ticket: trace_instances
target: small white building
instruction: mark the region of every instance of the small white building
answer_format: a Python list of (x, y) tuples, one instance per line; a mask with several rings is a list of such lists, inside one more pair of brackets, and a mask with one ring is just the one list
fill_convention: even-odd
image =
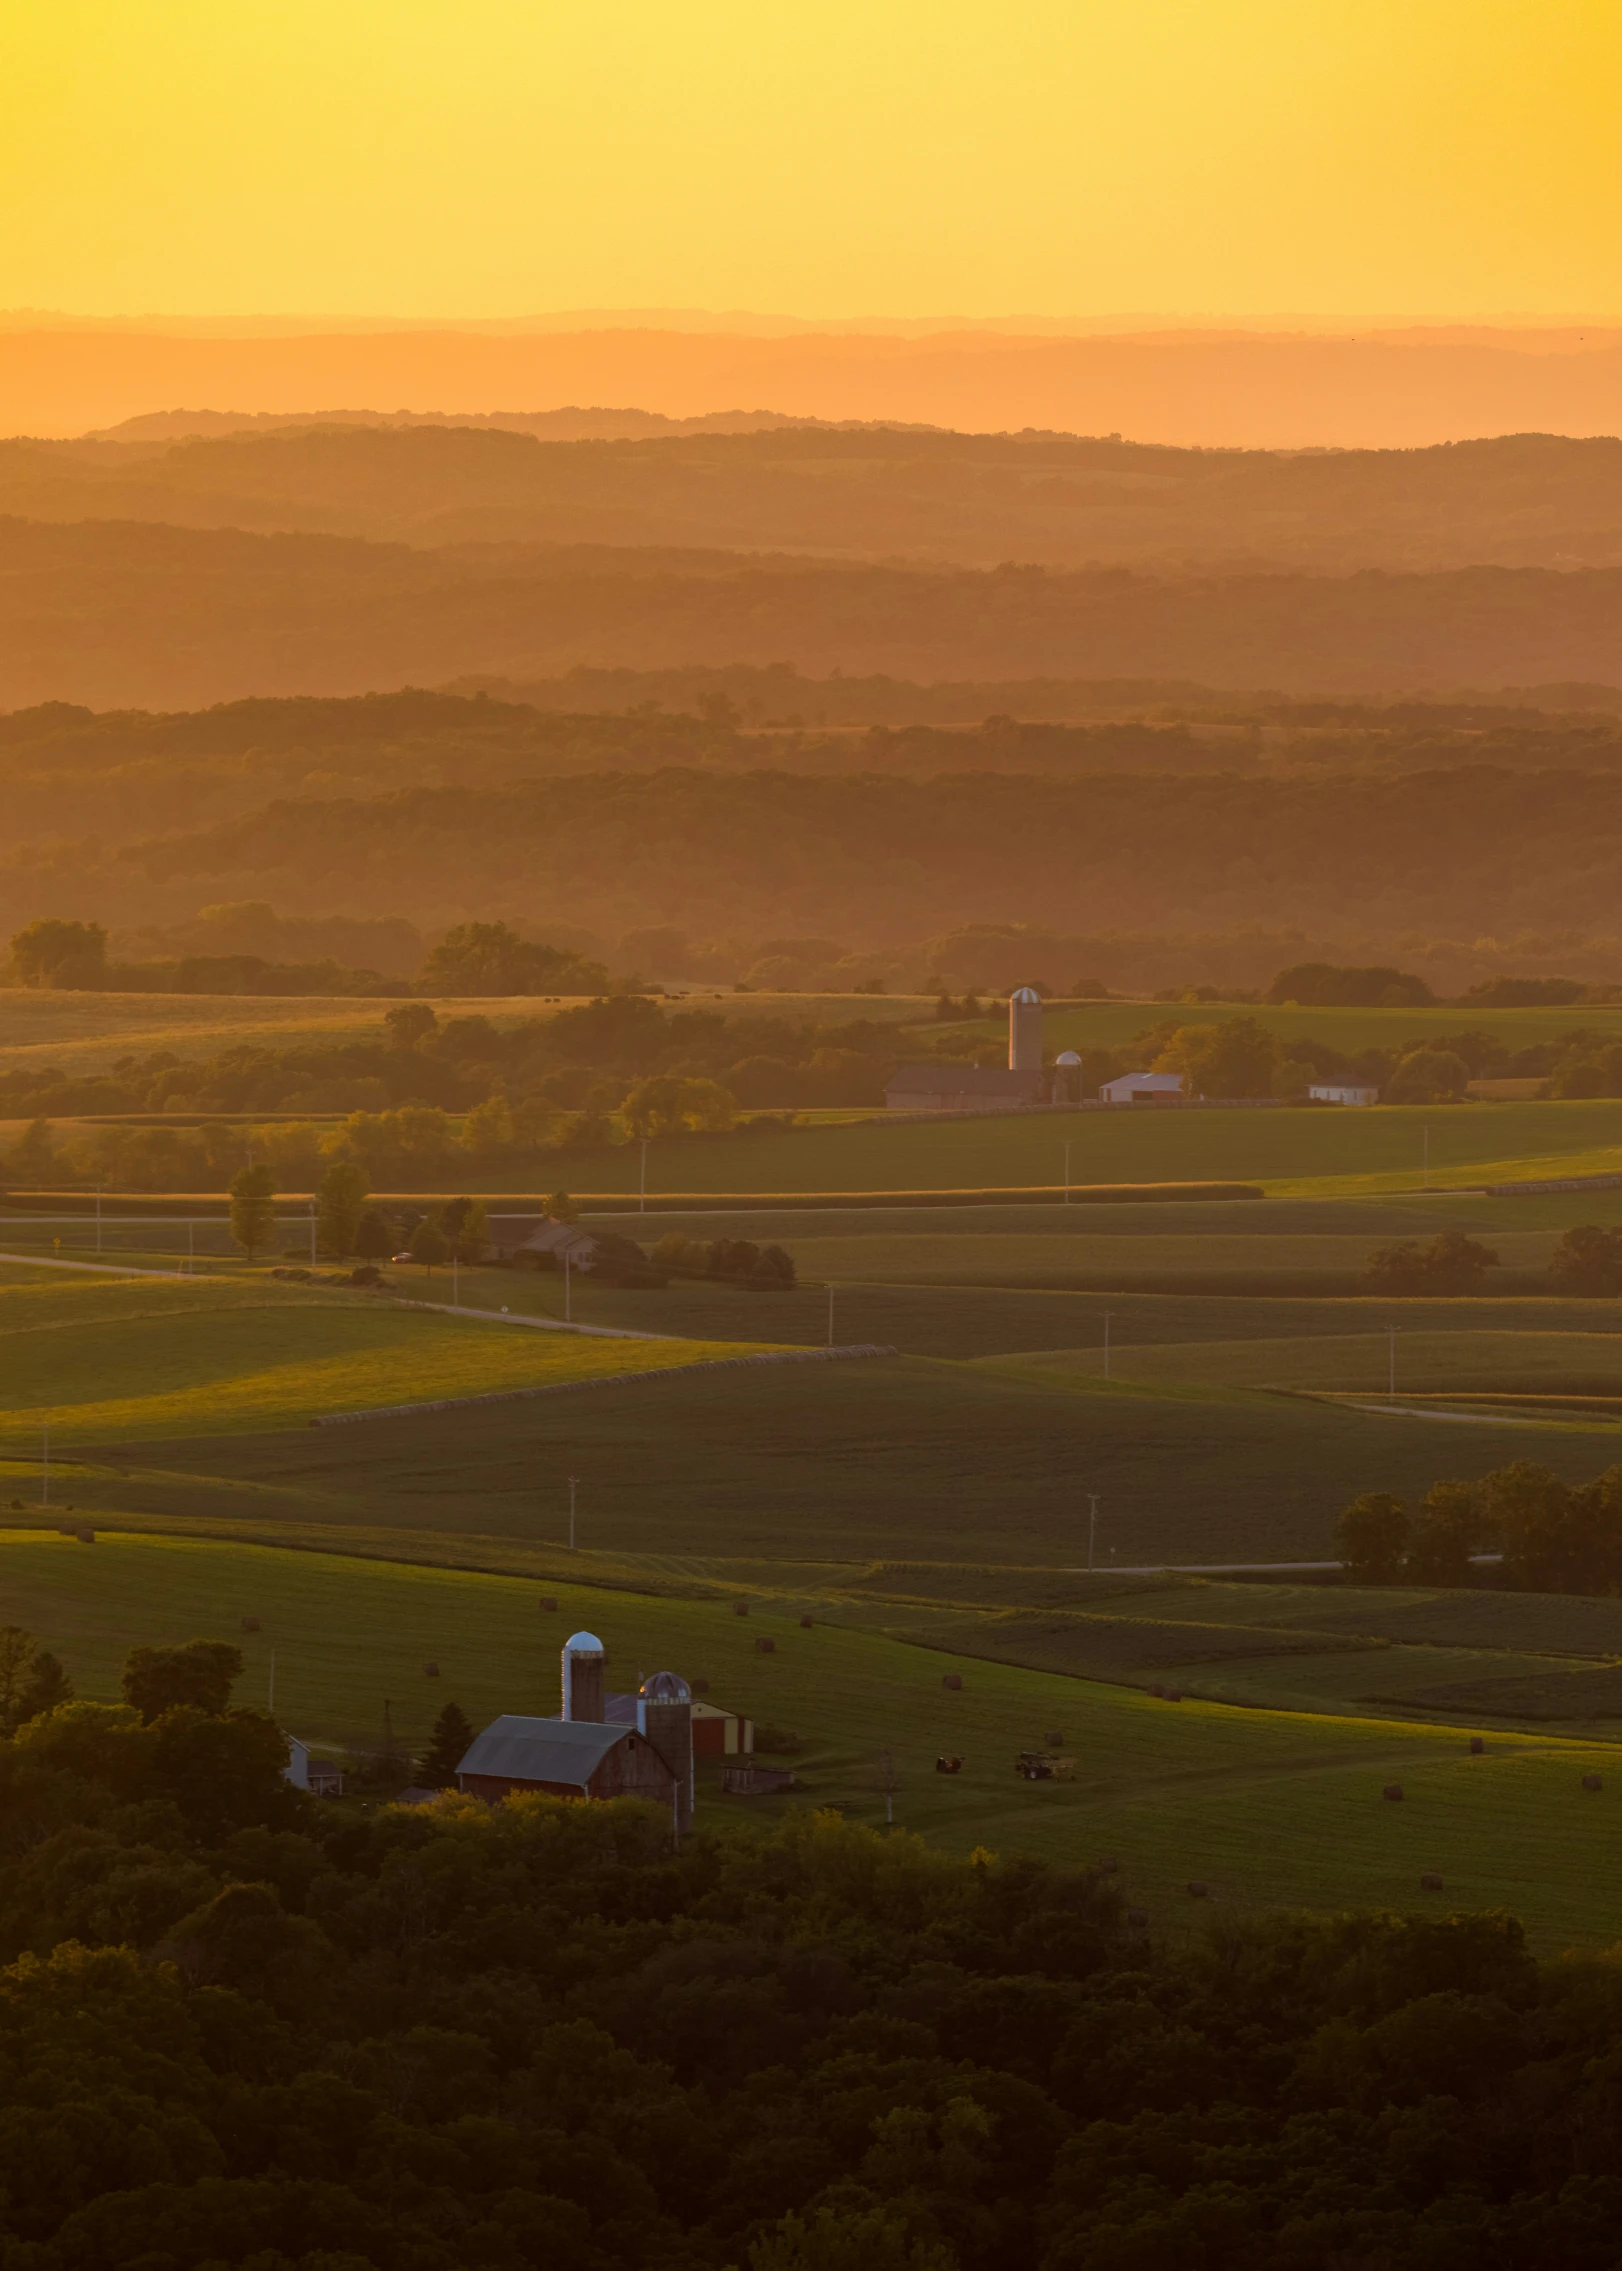
[(1308, 1087), (1309, 1100), (1353, 1107), (1372, 1106), (1378, 1102), (1379, 1092), (1377, 1086), (1332, 1084), (1315, 1084)]
[(1185, 1093), (1182, 1076), (1171, 1073), (1137, 1072), (1123, 1075), (1100, 1086), (1100, 1099), (1107, 1104), (1160, 1104), (1182, 1099)]

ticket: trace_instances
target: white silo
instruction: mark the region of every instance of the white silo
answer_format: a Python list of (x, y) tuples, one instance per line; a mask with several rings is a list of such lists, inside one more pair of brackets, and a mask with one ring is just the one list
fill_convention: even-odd
[(1081, 1056), (1075, 1051), (1063, 1051), (1056, 1057), (1054, 1071), (1053, 1102), (1081, 1101), (1083, 1084)]
[(605, 1653), (603, 1643), (588, 1631), (575, 1633), (563, 1646), (561, 1661), (562, 1676), (561, 1715), (563, 1720), (602, 1724), (604, 1720), (604, 1675)]
[(1013, 992), (1009, 1001), (1009, 1070), (1039, 1073), (1043, 1065), (1043, 1025), (1041, 997), (1031, 987), (1020, 987)]

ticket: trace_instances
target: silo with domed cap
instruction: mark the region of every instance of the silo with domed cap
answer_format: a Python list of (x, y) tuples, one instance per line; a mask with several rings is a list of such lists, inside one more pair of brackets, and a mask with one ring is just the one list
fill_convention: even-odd
[(605, 1720), (604, 1697), (605, 1650), (602, 1642), (589, 1632), (581, 1631), (570, 1637), (564, 1644), (561, 1658), (562, 1680), (561, 1719), (601, 1724)]
[(1013, 1071), (1040, 1073), (1043, 1066), (1043, 1016), (1041, 996), (1032, 988), (1027, 986), (1015, 989), (1009, 1000), (1009, 1069)]

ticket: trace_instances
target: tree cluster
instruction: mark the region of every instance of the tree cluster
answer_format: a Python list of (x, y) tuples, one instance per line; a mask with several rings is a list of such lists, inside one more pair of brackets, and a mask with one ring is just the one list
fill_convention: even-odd
[(1480, 1291), (1488, 1271), (1500, 1267), (1498, 1252), (1458, 1231), (1443, 1231), (1426, 1241), (1402, 1240), (1378, 1249), (1371, 1255), (1364, 1283), (1369, 1291), (1399, 1296), (1462, 1296)]
[[(1239, 1915), (1162, 1945), (1133, 1925), (1116, 1876), (976, 1853), (966, 1862), (823, 1813), (795, 1812), (775, 1827), (672, 1839), (663, 1809), (522, 1796), (494, 1809), (455, 1795), (369, 1814), (312, 1801), (284, 1780), (285, 1737), (264, 1714), (231, 1709), (208, 1682), (231, 1652), (203, 1642), (131, 1664), (144, 1704), (65, 1703), (0, 1744), (0, 2251), (8, 2271), (425, 2271), (739, 2271), (1301, 2271), (1324, 2264), (1608, 2271), (1622, 2248), (1622, 2205), (1604, 2175), (1622, 2033), (1622, 1991), (1609, 1958), (1536, 1961), (1505, 1915)], [(443, 1784), (472, 1729), (449, 1707), (418, 1773)]]
[(1569, 1485), (1533, 1462), (1519, 1461), (1472, 1482), (1451, 1479), (1435, 1484), (1417, 1511), (1388, 1493), (1368, 1493), (1351, 1502), (1339, 1518), (1336, 1537), (1348, 1576), (1356, 1582), (1461, 1585), (1474, 1581), (1473, 1555), (1499, 1554), (1488, 1579), (1509, 1589), (1595, 1595), (1622, 1594), (1622, 1467), (1612, 1467), (1587, 1484)]
[(719, 1281), (758, 1291), (785, 1291), (794, 1289), (797, 1282), (795, 1262), (785, 1249), (775, 1244), (760, 1245), (750, 1240), (720, 1237), (712, 1241), (693, 1239), (680, 1232), (669, 1232), (653, 1246), (651, 1258), (656, 1267), (670, 1275)]

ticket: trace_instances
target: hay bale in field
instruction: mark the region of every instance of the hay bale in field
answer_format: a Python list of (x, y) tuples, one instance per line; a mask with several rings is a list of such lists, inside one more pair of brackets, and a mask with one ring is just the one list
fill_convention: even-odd
[(76, 1542), (91, 1544), (96, 1542), (96, 1532), (92, 1529), (79, 1529), (74, 1532)]
[(1129, 1928), (1141, 1929), (1146, 1928), (1149, 1922), (1148, 1912), (1140, 1908), (1127, 1908), (1125, 1920)]
[(1596, 1773), (1585, 1773), (1582, 1778), (1582, 1788), (1587, 1792), (1599, 1792), (1603, 1786), (1601, 1777)]
[(1164, 1699), (1166, 1692), (1163, 1683), (1152, 1683), (1147, 1691), (1151, 1696)]
[(1174, 1689), (1165, 1689), (1164, 1694), (1164, 1699), (1172, 1703), (1179, 1703), (1183, 1700), (1182, 1691)]
[(538, 1605), (541, 1611), (555, 1613), (558, 1609), (558, 1601), (556, 1596), (540, 1596)]
[(747, 1617), (750, 1612), (750, 1603), (746, 1600), (735, 1600), (732, 1604), (732, 1613), (738, 1617)]
[(1403, 1785), (1393, 1783), (1384, 1786), (1382, 1793), (1384, 1799), (1390, 1801), (1399, 1801), (1403, 1799), (1404, 1795)]
[(956, 1672), (949, 1672), (942, 1676), (941, 1683), (943, 1690), (954, 1692), (962, 1691), (963, 1686), (963, 1678), (961, 1674)]
[(1044, 1738), (1046, 1746), (1051, 1749), (1062, 1749), (1064, 1744), (1064, 1737), (1062, 1732), (1048, 1732)]
[(261, 1628), (261, 1619), (256, 1616), (243, 1616), (240, 1620), (240, 1628), (243, 1633), (257, 1633)]
[(424, 1663), (424, 1676), (430, 1678), (439, 1678), (440, 1670), (437, 1660), (430, 1660)]
[(710, 1693), (711, 1683), (707, 1677), (699, 1676), (690, 1677), (687, 1683), (691, 1694), (695, 1696), (706, 1696)]
[(1443, 1890), (1443, 1878), (1439, 1873), (1431, 1872), (1421, 1873), (1420, 1886), (1423, 1891), (1430, 1892), (1439, 1892)]
[(1196, 1899), (1204, 1899), (1210, 1897), (1209, 1887), (1206, 1882), (1198, 1880), (1188, 1881), (1186, 1889), (1190, 1897)]
[(1484, 1739), (1480, 1736), (1470, 1736), (1468, 1746), (1470, 1755), (1482, 1755), (1485, 1750)]
[(802, 1615), (799, 1620), (800, 1628), (808, 1630), (814, 1627), (814, 1617), (808, 1613)]
[(1118, 1857), (1112, 1855), (1101, 1858), (1096, 1865), (1101, 1874), (1111, 1874), (1118, 1873), (1121, 1867)]
[(767, 1636), (761, 1636), (756, 1639), (754, 1646), (757, 1653), (767, 1654), (775, 1652), (776, 1643), (774, 1638)]

